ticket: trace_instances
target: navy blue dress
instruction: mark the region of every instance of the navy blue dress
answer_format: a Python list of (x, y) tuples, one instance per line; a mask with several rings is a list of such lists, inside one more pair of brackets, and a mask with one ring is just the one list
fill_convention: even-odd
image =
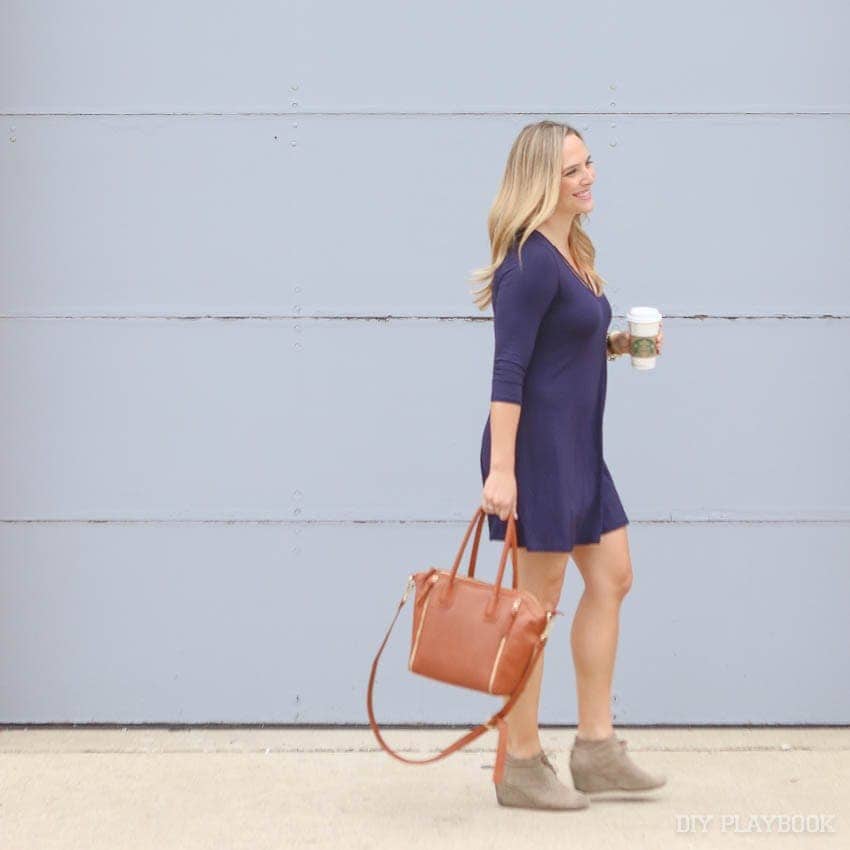
[[(495, 343), (490, 400), (521, 404), (515, 451), (518, 545), (533, 551), (571, 551), (576, 544), (598, 543), (602, 533), (629, 523), (603, 455), (603, 420), (607, 382), (606, 338), (611, 318), (611, 307), (604, 293), (599, 298), (578, 276), (565, 257), (549, 239), (535, 229), (522, 248), (522, 269), (515, 244), (495, 273), (491, 286)], [(489, 413), (482, 436), (480, 458), (482, 484), (489, 474), (491, 442)], [(496, 514), (487, 514), (490, 540), (504, 540), (507, 523)]]

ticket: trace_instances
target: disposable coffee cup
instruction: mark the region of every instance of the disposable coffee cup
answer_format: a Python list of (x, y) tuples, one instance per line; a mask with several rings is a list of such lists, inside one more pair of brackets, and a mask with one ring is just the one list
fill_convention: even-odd
[(635, 369), (646, 370), (655, 368), (657, 355), (655, 344), (655, 338), (659, 332), (662, 316), (658, 310), (652, 307), (638, 306), (630, 309), (626, 316), (629, 326), (629, 332), (631, 336), (630, 352), (632, 365)]

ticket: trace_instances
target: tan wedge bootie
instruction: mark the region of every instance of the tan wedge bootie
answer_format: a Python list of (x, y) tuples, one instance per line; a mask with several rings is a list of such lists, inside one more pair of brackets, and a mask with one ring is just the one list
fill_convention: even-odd
[(566, 810), (587, 808), (590, 802), (585, 795), (564, 784), (557, 776), (557, 771), (542, 749), (538, 754), (525, 758), (518, 758), (506, 753), (503, 780), (495, 785), (497, 800), (500, 805), (525, 808)]
[(644, 795), (663, 787), (667, 781), (666, 776), (647, 772), (634, 764), (626, 750), (626, 740), (617, 738), (616, 733), (612, 733), (608, 738), (597, 740), (582, 739), (577, 734), (570, 755), (570, 768), (575, 788), (587, 794), (596, 796), (614, 792), (618, 794), (637, 795)]

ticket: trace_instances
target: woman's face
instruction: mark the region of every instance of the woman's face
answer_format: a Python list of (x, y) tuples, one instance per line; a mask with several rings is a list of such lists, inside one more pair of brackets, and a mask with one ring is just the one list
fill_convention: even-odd
[(563, 212), (575, 214), (589, 212), (593, 207), (591, 187), (595, 180), (595, 171), (589, 151), (582, 140), (577, 135), (569, 134), (564, 139), (561, 189), (559, 199), (559, 207)]

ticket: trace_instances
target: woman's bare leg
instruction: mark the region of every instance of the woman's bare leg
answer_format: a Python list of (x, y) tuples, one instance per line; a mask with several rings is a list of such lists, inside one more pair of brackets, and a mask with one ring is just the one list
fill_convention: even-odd
[[(545, 653), (545, 649), (539, 655), (523, 691), (505, 719), (508, 729), (507, 750), (513, 757), (524, 758), (537, 754), (542, 748), (539, 736), (538, 720), (539, 704)], [(546, 608), (556, 608), (560, 598), (569, 552), (530, 552), (524, 547), (518, 547), (518, 565), (517, 586), (534, 594)], [(503, 705), (507, 703), (509, 697), (504, 696)], [(509, 561), (506, 570), (513, 569)], [(508, 584), (507, 573), (503, 584)]]
[(571, 554), (584, 580), (585, 589), (577, 607), (571, 630), (571, 644), (576, 676), (578, 711), (578, 723), (577, 734), (584, 739), (601, 739), (609, 736), (613, 730), (611, 707), (612, 684), (619, 630), (619, 614), (621, 601), (631, 587), (633, 579), (626, 525), (602, 535), (599, 544), (576, 545)]

